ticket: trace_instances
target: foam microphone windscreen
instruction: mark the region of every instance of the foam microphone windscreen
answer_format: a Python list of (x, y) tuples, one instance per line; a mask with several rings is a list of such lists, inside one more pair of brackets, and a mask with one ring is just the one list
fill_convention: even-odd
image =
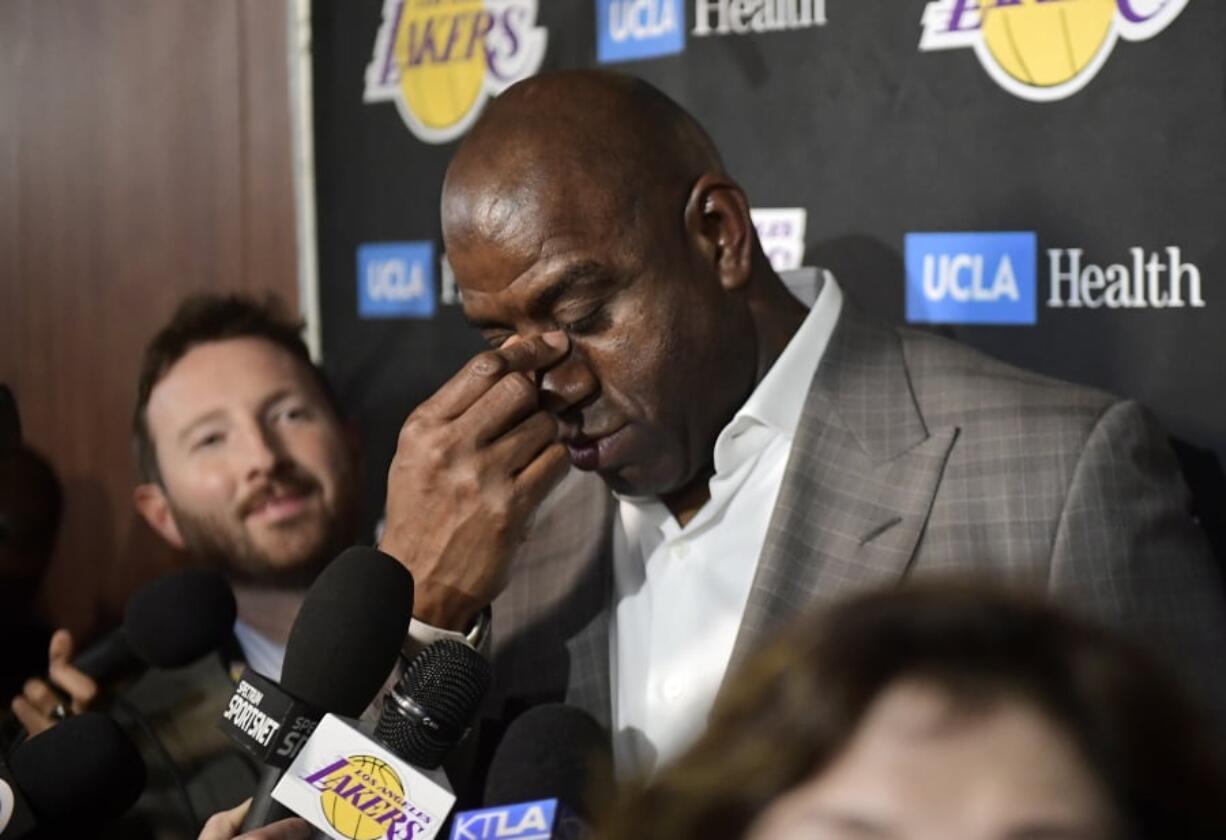
[[(67, 719), (22, 743), (8, 759), (13, 778), (37, 818), (45, 836), (69, 836), (66, 829), (81, 822), (94, 828), (121, 815), (136, 801), (145, 786), (146, 768), (137, 750), (128, 737), (112, 719), (99, 713), (88, 712)], [(64, 830), (64, 834), (50, 833), (52, 829)]]
[[(317, 577), (297, 615), (287, 644), (280, 684), (289, 694), (321, 710), (352, 718), (359, 717), (383, 684), (395, 664), (412, 616), (414, 585), (409, 571), (393, 558), (371, 547), (354, 547), (346, 550)], [(352, 643), (356, 635), (362, 639), (361, 645)], [(360, 635), (348, 628), (361, 627)]]
[(223, 645), (232, 632), (236, 611), (234, 596), (227, 582), (218, 572), (205, 569), (185, 569), (162, 576), (148, 583), (129, 600), (123, 626), (81, 652), (72, 662), (78, 669), (103, 682), (142, 671), (145, 667), (172, 668), (185, 666)]
[(172, 668), (187, 665), (221, 646), (233, 630), (236, 614), (236, 605), (232, 590), (222, 575), (210, 569), (186, 569), (157, 578), (144, 587), (127, 605), (123, 627), (129, 644), (145, 663), (155, 668)]
[(588, 805), (594, 795), (599, 796), (612, 790), (610, 741), (606, 732), (589, 714), (577, 708), (559, 703), (537, 705), (524, 712), (511, 723), (493, 755), (487, 777), (484, 802), (486, 807), (555, 798), (565, 803), (586, 820), (592, 819)]

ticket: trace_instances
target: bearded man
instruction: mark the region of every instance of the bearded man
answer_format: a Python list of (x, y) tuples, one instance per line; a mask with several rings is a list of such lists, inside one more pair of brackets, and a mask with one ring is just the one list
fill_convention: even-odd
[[(354, 540), (359, 465), (356, 447), (322, 371), (312, 363), (297, 324), (282, 316), (275, 306), (228, 295), (189, 298), (147, 346), (139, 378), (133, 430), (141, 481), (133, 492), (136, 510), (163, 539), (198, 563), (218, 569), (233, 586), (238, 609), (232, 649), (179, 672), (152, 673), (113, 700), (116, 717), (131, 719), (144, 743), (151, 778), (148, 793), (116, 836), (195, 837), (202, 817), (234, 806), (254, 790), (257, 775), (215, 726), (241, 666), (279, 680), (286, 641), (307, 590), (323, 567)], [(30, 679), (11, 707), (28, 732), (37, 733), (94, 703), (99, 686), (70, 664), (75, 647), (68, 631), (58, 630), (51, 639), (49, 681)]]

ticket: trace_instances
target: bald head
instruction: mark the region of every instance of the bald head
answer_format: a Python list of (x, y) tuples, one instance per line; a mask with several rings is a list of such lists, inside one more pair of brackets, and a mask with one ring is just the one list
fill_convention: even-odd
[(745, 193), (728, 177), (711, 140), (683, 109), (644, 82), (609, 73), (579, 72), (532, 77), (512, 87), (491, 103), (454, 156), (442, 193), (443, 231), (448, 257), (463, 298), (464, 316), (493, 346), (559, 329), (569, 336), (566, 357), (537, 375), (540, 408), (553, 416), (576, 467), (598, 471), (614, 490), (631, 495), (660, 495), (675, 511), (702, 504), (715, 440), (803, 318), (803, 308), (787, 295), (758, 246)]
[(546, 203), (560, 193), (584, 195), (584, 211), (623, 218), (679, 210), (690, 188), (703, 173), (723, 174), (723, 165), (716, 148), (699, 124), (677, 104), (647, 83), (629, 76), (599, 71), (579, 71), (533, 76), (511, 87), (491, 103), (463, 141), (449, 167), (443, 191), (442, 214), (444, 238), (450, 242), (473, 234), (494, 235), (518, 214)]

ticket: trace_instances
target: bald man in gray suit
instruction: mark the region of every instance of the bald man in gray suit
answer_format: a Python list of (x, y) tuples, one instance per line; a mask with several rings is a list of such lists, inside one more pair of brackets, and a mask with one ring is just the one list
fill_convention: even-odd
[(828, 274), (811, 310), (790, 296), (756, 241), (747, 199), (701, 128), (677, 105), (641, 81), (587, 71), (534, 77), (512, 87), (490, 105), (457, 151), (447, 174), (442, 203), (444, 235), (468, 319), (492, 344), (406, 420), (389, 477), (388, 518), (383, 543), (417, 578), (417, 627), (463, 635), (493, 603), (494, 715), (542, 700), (566, 699), (611, 725), (622, 770), (649, 769), (683, 749), (700, 725), (730, 666), (788, 615), (853, 591), (927, 573), (981, 573), (1036, 589), (1144, 639), (1169, 658), (1213, 707), (1226, 718), (1226, 618), (1222, 586), (1164, 438), (1136, 404), (1027, 373), (930, 334), (884, 327), (864, 317)]

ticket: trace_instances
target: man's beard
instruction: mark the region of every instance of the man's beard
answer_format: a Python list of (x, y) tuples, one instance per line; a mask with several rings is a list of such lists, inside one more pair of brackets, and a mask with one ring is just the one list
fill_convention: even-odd
[(334, 511), (324, 511), (310, 520), (300, 520), (272, 530), (280, 532), (275, 554), (257, 544), (250, 533), (240, 525), (219, 522), (216, 518), (191, 514), (171, 503), (171, 510), (187, 551), (198, 561), (220, 571), (234, 584), (255, 588), (292, 590), (309, 588), (322, 569), (350, 543), (350, 528), (340, 520), (347, 517)]

